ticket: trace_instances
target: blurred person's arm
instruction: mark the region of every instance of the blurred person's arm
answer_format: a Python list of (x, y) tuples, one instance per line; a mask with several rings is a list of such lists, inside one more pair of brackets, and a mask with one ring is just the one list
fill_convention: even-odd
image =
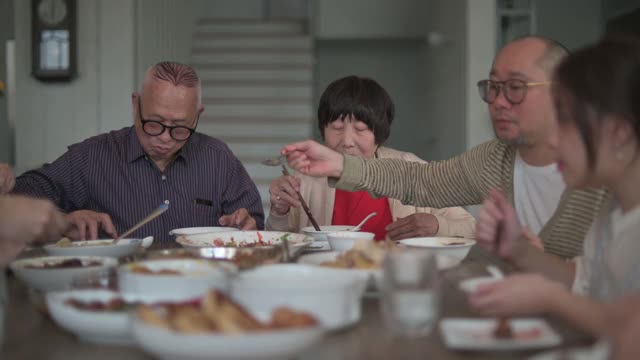
[(13, 260), (27, 245), (44, 243), (58, 240), (66, 229), (67, 225), (65, 218), (50, 201), (17, 196), (1, 196), (0, 201), (0, 266), (4, 266)]

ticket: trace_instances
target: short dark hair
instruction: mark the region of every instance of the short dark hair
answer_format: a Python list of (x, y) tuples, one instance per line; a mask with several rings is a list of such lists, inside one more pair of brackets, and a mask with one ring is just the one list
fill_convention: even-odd
[(555, 70), (553, 84), (554, 104), (559, 115), (558, 122), (574, 122), (586, 147), (588, 163), (591, 168), (595, 167), (596, 155), (595, 136), (604, 115), (615, 115), (629, 122), (633, 127), (636, 137), (640, 140), (640, 39), (630, 35), (615, 34), (607, 36), (595, 44), (578, 50), (563, 60)]
[(390, 134), (390, 129), (395, 113), (395, 108), (392, 100), (386, 90), (373, 79), (351, 75), (332, 82), (321, 95), (317, 113), (319, 130), (324, 139), (324, 129), (332, 122), (338, 120), (344, 120), (345, 117), (352, 116), (356, 119), (365, 123), (374, 134), (376, 144), (380, 145), (386, 141)]

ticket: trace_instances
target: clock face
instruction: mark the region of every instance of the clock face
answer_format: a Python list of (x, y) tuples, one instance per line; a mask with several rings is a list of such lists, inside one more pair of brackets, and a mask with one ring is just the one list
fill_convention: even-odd
[(51, 26), (56, 25), (63, 21), (67, 15), (67, 6), (64, 0), (41, 0), (37, 8), (39, 17), (43, 23)]

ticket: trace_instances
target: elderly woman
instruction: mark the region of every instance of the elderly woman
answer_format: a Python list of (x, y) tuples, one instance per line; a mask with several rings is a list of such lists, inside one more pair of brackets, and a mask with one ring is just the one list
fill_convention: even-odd
[[(356, 225), (370, 213), (374, 212), (378, 214), (365, 224), (362, 231), (375, 233), (376, 239), (399, 239), (422, 236), (451, 236), (472, 237), (475, 224), (474, 218), (462, 208), (436, 209), (403, 205), (397, 200), (386, 198), (373, 198), (365, 191), (349, 192), (328, 187), (327, 178), (316, 178), (297, 174), (293, 176), (283, 176), (271, 182), (270, 191), (271, 208), (266, 225), (266, 229), (299, 232), (302, 227), (311, 225), (296, 194), (298, 189), (319, 225)], [(382, 146), (389, 136), (395, 110), (393, 103), (387, 92), (375, 80), (354, 76), (349, 76), (332, 82), (321, 96), (318, 111), (318, 126), (326, 145), (335, 150), (346, 154), (370, 158), (396, 158), (409, 161), (424, 162), (412, 153), (403, 152)]]

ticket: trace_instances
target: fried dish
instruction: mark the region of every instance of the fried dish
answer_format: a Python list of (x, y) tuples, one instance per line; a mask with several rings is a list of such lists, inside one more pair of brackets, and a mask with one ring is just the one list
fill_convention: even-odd
[(333, 261), (327, 261), (320, 264), (322, 266), (338, 268), (359, 269), (377, 269), (381, 267), (387, 245), (384, 242), (378, 243), (365, 242), (356, 242), (353, 247), (353, 248), (341, 254)]
[(299, 328), (313, 326), (318, 324), (317, 320), (311, 315), (307, 313), (298, 312), (285, 308), (279, 308), (273, 311), (271, 320), (267, 323), (259, 321), (244, 308), (219, 291), (212, 290), (198, 303), (187, 303), (156, 306), (142, 305), (137, 306), (137, 314), (145, 323), (185, 334), (210, 333), (236, 334), (249, 332)]
[(84, 267), (101, 266), (103, 262), (97, 261), (88, 261), (83, 263), (83, 261), (74, 257), (73, 259), (69, 259), (58, 262), (52, 262), (40, 264), (34, 264), (25, 266), (25, 268), (36, 269), (50, 269), (73, 268)]

